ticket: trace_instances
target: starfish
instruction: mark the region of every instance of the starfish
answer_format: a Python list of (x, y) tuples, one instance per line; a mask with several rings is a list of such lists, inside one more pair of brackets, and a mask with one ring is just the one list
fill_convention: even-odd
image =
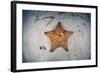
[(45, 34), (50, 38), (51, 42), (51, 47), (50, 52), (52, 52), (58, 48), (60, 47), (64, 48), (65, 51), (68, 51), (68, 39), (71, 34), (72, 36), (73, 31), (68, 31), (64, 29), (61, 22), (58, 22), (58, 23), (55, 28), (56, 29), (51, 30), (53, 31), (45, 32)]

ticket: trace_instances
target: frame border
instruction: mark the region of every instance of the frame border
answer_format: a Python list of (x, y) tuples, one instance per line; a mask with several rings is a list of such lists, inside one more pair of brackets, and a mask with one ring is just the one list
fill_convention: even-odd
[[(81, 68), (96, 67), (98, 67), (98, 6), (83, 5), (68, 4), (64, 4), (52, 3), (39, 2), (35, 2), (21, 1), (11, 1), (11, 71), (14, 72), (19, 72), (32, 71), (36, 71), (51, 70), (66, 69)], [(29, 4), (42, 5), (57, 6), (62, 6), (75, 7), (90, 8), (95, 8), (96, 10), (96, 35), (95, 33), (96, 39), (96, 62), (95, 60), (96, 64), (94, 65), (89, 65), (79, 66), (65, 67), (60, 67), (46, 68), (31, 69), (29, 69), (17, 70), (16, 67), (16, 38), (17, 40), (16, 33), (16, 5), (19, 4)]]

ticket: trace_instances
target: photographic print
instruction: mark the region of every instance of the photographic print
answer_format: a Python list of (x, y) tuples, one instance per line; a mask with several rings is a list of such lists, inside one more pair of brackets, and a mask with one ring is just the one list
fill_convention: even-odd
[(91, 67), (96, 67), (97, 65), (97, 41), (96, 37), (97, 27), (97, 6), (74, 5), (60, 4), (46, 3), (30, 2), (12, 1), (12, 31), (11, 29), (12, 35), (12, 39), (16, 40), (17, 41), (12, 41), (12, 49), (11, 54), (12, 58), (11, 65), (11, 69), (13, 72), (22, 71), (29, 71), (44, 70), (63, 69), (72, 68)]
[(91, 33), (91, 14), (89, 13), (84, 13), (66, 12), (62, 12), (38, 11), (27, 10), (23, 10), (23, 17), (22, 34), (22, 46), (23, 62), (35, 62), (48, 61), (52, 61), (75, 60), (80, 60), (91, 59), (91, 41), (90, 31)]

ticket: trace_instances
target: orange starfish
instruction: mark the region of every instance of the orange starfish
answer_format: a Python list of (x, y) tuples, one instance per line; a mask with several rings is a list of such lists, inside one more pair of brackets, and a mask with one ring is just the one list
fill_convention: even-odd
[(61, 24), (61, 22), (58, 22), (57, 26), (55, 27), (56, 28), (51, 31), (47, 32), (44, 33), (50, 38), (51, 42), (51, 47), (50, 52), (52, 52), (59, 47), (65, 48), (63, 49), (66, 51), (68, 51), (68, 38), (73, 32), (72, 31), (68, 31), (63, 28)]

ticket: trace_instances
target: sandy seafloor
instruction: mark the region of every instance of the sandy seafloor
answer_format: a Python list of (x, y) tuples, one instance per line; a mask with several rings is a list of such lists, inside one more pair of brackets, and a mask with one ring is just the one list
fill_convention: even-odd
[[(29, 62), (36, 62), (53, 61), (61, 61), (78, 60), (84, 60), (91, 59), (91, 35), (90, 37), (91, 31), (91, 14), (89, 13), (84, 13), (66, 12), (57, 12), (41, 11), (23, 10), (23, 17), (22, 34), (22, 58), (24, 59), (22, 59), (24, 63)], [(43, 33), (45, 32), (53, 30), (59, 21), (61, 22), (65, 30), (71, 31), (75, 32), (69, 37), (68, 42), (68, 47), (69, 51), (67, 52), (61, 47), (58, 48), (53, 52), (52, 53), (50, 52), (51, 44), (49, 37)], [(46, 49), (47, 50), (41, 49), (40, 51), (40, 47), (44, 45)]]

